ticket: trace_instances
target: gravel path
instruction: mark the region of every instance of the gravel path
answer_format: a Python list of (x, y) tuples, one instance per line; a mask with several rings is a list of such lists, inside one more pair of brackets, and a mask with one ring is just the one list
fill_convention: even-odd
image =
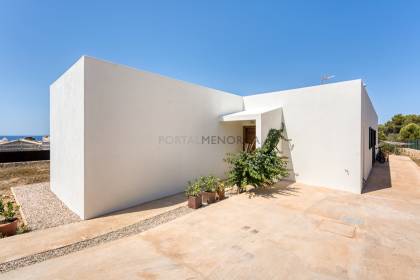
[(140, 233), (147, 230), (162, 224), (166, 223), (191, 212), (195, 211), (185, 206), (180, 207), (139, 222), (91, 239), (78, 242), (65, 246), (47, 251), (0, 264), (0, 273), (2, 273), (34, 264), (57, 257), (62, 256), (107, 242)]
[(12, 187), (12, 190), (19, 205), (21, 205), (21, 210), (29, 228), (33, 230), (43, 229), (80, 221), (80, 218), (66, 207), (51, 191), (49, 187), (49, 183), (38, 183), (29, 185)]

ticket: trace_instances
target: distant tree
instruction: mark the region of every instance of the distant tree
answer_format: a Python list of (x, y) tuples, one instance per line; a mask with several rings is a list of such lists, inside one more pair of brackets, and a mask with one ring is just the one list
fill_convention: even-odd
[(379, 126), (378, 129), (378, 136), (381, 141), (386, 140), (395, 141), (402, 140), (400, 134), (401, 129), (409, 124), (413, 123), (419, 126), (420, 126), (420, 115), (412, 114), (408, 115), (396, 114), (388, 121), (384, 124)]
[(409, 115), (405, 115), (404, 125), (402, 126), (405, 126), (411, 123), (416, 123), (414, 124), (420, 125), (420, 115), (411, 114)]
[(385, 124), (385, 133), (388, 134), (398, 134), (403, 126), (404, 125), (405, 117), (401, 114), (396, 114), (398, 115), (394, 115), (391, 120), (386, 123)]
[(35, 141), (36, 139), (33, 137), (24, 137), (25, 140)]
[(378, 128), (378, 138), (380, 141), (384, 141), (387, 140), (386, 136), (384, 132), (385, 128), (384, 125), (379, 125)]
[(403, 127), (402, 127), (399, 133), (399, 136), (400, 140), (412, 140), (419, 139), (420, 137), (420, 126), (414, 123), (410, 123)]

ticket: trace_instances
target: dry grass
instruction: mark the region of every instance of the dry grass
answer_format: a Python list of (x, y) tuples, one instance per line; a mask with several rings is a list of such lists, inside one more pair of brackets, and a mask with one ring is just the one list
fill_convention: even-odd
[[(50, 165), (49, 161), (41, 161), (39, 162), (28, 162), (16, 164), (2, 164), (0, 167), (0, 195), (5, 203), (11, 201), (17, 206), (10, 188), (19, 185), (25, 185), (49, 181), (49, 173)], [(19, 210), (16, 215), (19, 221), (19, 226), (22, 230), (23, 223), (22, 218)]]
[(50, 166), (49, 161), (43, 161), (39, 162), (26, 163), (15, 165), (14, 164), (2, 166), (0, 168), (0, 195), (7, 191), (12, 187), (18, 185), (24, 185), (36, 183), (47, 182), (49, 181), (49, 172)]

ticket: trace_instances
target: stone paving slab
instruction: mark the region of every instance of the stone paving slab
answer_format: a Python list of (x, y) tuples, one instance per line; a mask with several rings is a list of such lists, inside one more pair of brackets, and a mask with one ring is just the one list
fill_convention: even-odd
[(143, 204), (124, 210), (113, 213), (103, 217), (68, 224), (60, 226), (31, 232), (2, 239), (0, 239), (0, 263), (8, 262), (23, 258), (32, 255), (59, 248), (90, 239), (109, 233), (158, 215), (178, 208), (186, 205), (186, 200), (184, 194), (182, 193)]
[(163, 213), (122, 228), (93, 238), (77, 242), (69, 245), (28, 256), (15, 260), (4, 263), (0, 263), (0, 273), (11, 271), (20, 268), (31, 265), (51, 259), (63, 256), (102, 244), (137, 234), (163, 224), (194, 211), (186, 206), (184, 206)]
[[(368, 182), (372, 188), (362, 195), (302, 185), (298, 183), (282, 185), (264, 192), (257, 192), (253, 197), (246, 194), (239, 195), (198, 210), (145, 232), (32, 265), (0, 275), (0, 279), (199, 279), (392, 279), (417, 279), (420, 274), (420, 204), (416, 198), (420, 193), (420, 180), (418, 168), (402, 157), (390, 157), (390, 168), (375, 167), (377, 176), (388, 176), (392, 187), (376, 188), (372, 182)], [(393, 197), (393, 191), (398, 197)]]

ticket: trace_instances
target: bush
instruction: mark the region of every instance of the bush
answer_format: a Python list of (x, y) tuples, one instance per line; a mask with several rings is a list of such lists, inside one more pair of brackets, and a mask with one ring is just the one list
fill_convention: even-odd
[(252, 152), (240, 152), (236, 154), (229, 154), (225, 160), (231, 167), (228, 173), (228, 182), (231, 184), (236, 184), (241, 192), (246, 185), (252, 185), (256, 187), (261, 187), (272, 184), (282, 177), (286, 177), (288, 173), (286, 168), (287, 162), (278, 156), (277, 147), (280, 139), (285, 139), (282, 134), (283, 129), (279, 130), (275, 129), (270, 129), (266, 140), (261, 148), (259, 148)]
[(386, 143), (381, 143), (379, 147), (382, 152), (387, 155), (391, 154), (400, 155), (401, 153), (401, 148), (398, 147), (398, 146)]

